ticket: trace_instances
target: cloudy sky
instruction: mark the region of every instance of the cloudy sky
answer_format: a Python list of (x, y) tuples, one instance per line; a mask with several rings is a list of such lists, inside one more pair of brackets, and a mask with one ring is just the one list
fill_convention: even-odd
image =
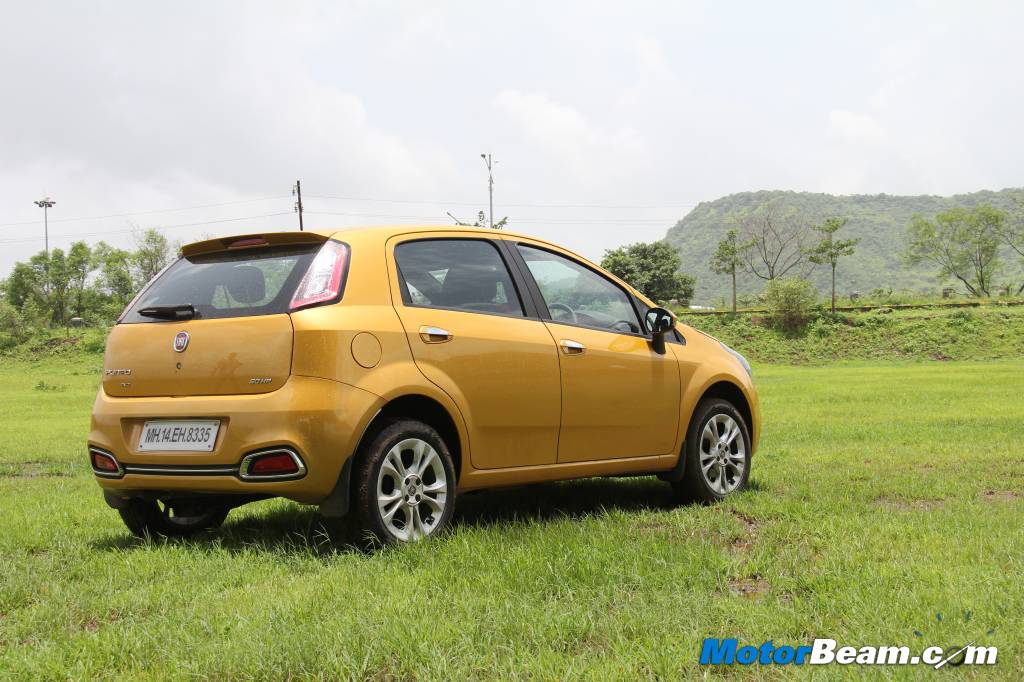
[(633, 241), (657, 239), (695, 203), (742, 190), (784, 189), (846, 193), (951, 193), (1022, 185), (1024, 98), (1024, 2), (791, 3), (785, 2), (295, 2), (63, 3), (1, 1), (0, 8), (0, 276), (43, 246), (42, 215), (31, 201), (51, 195), (51, 246), (66, 246), (75, 238), (129, 244), (139, 228), (159, 227), (174, 239), (297, 227), (289, 189), (301, 177), (309, 226), (326, 228), (370, 223), (449, 222), (446, 211), (468, 220), (488, 201), (481, 151), (495, 154), (495, 209), (514, 229), (550, 238), (597, 259), (605, 249)]

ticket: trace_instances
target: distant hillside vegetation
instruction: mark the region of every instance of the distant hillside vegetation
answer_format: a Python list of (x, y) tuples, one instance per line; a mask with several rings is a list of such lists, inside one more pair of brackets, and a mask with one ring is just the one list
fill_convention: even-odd
[[(816, 193), (780, 191), (764, 191), (733, 194), (710, 202), (702, 202), (668, 231), (666, 239), (680, 251), (683, 271), (697, 277), (694, 303), (714, 304), (728, 297), (730, 289), (728, 277), (713, 274), (708, 265), (720, 239), (733, 224), (732, 216), (771, 201), (783, 210), (797, 209), (815, 224), (829, 217), (846, 217), (850, 221), (840, 234), (842, 238), (861, 237), (855, 256), (840, 261), (837, 279), (837, 294), (844, 297), (853, 291), (865, 293), (877, 288), (935, 292), (942, 286), (929, 265), (909, 267), (900, 259), (904, 248), (906, 225), (915, 212), (931, 218), (938, 212), (957, 206), (972, 206), (986, 203), (1005, 210), (1011, 207), (1013, 197), (1024, 199), (1024, 188), (1013, 188), (999, 191), (982, 191), (948, 197), (930, 196), (852, 195), (839, 196)], [(737, 280), (740, 293), (760, 293), (765, 282), (744, 274)], [(817, 267), (810, 277), (823, 295), (828, 291), (826, 267)], [(1022, 272), (1019, 258), (1006, 258), (1002, 281), (1005, 276)]]

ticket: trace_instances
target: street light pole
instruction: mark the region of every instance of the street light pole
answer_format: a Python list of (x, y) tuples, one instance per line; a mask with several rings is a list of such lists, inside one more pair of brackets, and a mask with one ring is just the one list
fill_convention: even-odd
[(481, 154), (481, 158), (483, 159), (488, 170), (489, 178), (489, 218), (490, 228), (494, 229), (493, 193), (493, 185), (494, 185), (492, 169), (492, 162), (491, 153)]
[(49, 258), (48, 231), (48, 208), (54, 206), (56, 202), (47, 197), (45, 198), (34, 202), (37, 206), (44, 209), (44, 228), (45, 248), (48, 262)]

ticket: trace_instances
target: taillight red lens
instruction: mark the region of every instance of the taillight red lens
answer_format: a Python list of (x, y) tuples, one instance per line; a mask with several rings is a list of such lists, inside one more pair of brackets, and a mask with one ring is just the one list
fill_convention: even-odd
[(117, 464), (111, 456), (96, 452), (92, 452), (92, 460), (93, 466), (96, 470), (115, 473), (119, 470)]
[(298, 472), (299, 468), (295, 460), (288, 454), (281, 453), (268, 455), (254, 460), (250, 465), (248, 473), (250, 475), (289, 474)]
[(299, 284), (291, 301), (290, 309), (294, 310), (336, 300), (341, 296), (349, 261), (349, 246), (335, 241), (328, 241), (320, 249)]

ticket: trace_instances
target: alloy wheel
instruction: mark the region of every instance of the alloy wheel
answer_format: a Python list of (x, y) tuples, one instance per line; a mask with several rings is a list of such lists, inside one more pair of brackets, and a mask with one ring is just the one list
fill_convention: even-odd
[(710, 418), (703, 429), (700, 441), (700, 463), (702, 474), (709, 487), (716, 493), (723, 495), (730, 493), (741, 485), (746, 464), (745, 442), (738, 423), (728, 414), (718, 413)]
[(429, 443), (419, 438), (409, 438), (399, 442), (389, 450), (381, 465), (376, 488), (377, 504), (381, 519), (388, 532), (400, 541), (414, 541), (430, 535), (440, 524), (446, 508), (448, 483), (441, 457)]

